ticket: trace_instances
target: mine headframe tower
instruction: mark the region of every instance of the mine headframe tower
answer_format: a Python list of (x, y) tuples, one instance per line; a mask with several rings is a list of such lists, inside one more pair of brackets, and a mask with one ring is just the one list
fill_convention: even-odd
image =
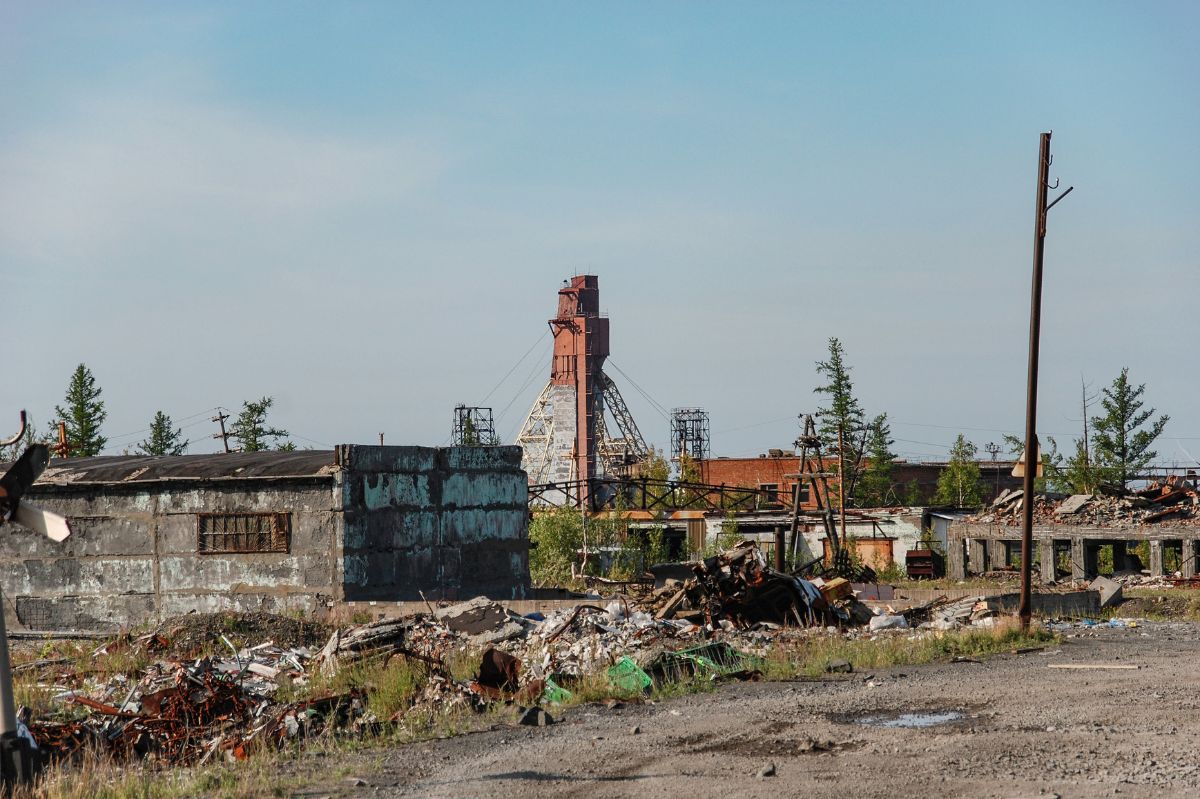
[[(609, 319), (599, 311), (598, 276), (577, 275), (564, 282), (558, 293), (558, 313), (549, 323), (554, 340), (549, 380), (534, 403), (519, 431), (516, 443), (523, 447), (523, 465), (531, 484), (586, 480), (605, 475), (627, 475), (648, 457), (650, 451), (620, 393), (603, 368), (609, 353)], [(607, 410), (619, 435), (614, 437), (604, 415)]]
[(672, 410), (671, 425), (671, 437), (672, 459), (681, 464), (683, 455), (687, 455), (691, 460), (698, 461), (708, 459), (711, 454), (710, 445), (709, 414), (701, 408), (676, 408)]

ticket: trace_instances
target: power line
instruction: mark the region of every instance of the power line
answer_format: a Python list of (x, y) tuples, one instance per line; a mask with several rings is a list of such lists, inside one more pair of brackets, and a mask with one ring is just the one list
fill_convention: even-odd
[(670, 421), (670, 413), (666, 408), (655, 400), (644, 390), (627, 374), (616, 364), (610, 356), (606, 361), (620, 374), (640, 393), (665, 420)]
[(477, 405), (484, 406), (487, 401), (516, 370), (550, 332), (549, 327), (546, 328), (539, 337), (498, 382)]

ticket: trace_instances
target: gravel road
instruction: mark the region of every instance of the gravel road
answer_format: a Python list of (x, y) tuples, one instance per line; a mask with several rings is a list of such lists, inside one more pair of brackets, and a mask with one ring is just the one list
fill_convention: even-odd
[[(370, 785), (345, 792), (348, 796), (510, 797), (775, 797), (781, 794), (854, 799), (921, 797), (1194, 797), (1200, 789), (1200, 716), (1195, 686), (1200, 685), (1200, 624), (1144, 623), (1136, 628), (1072, 628), (1063, 642), (1036, 653), (998, 656), (987, 661), (898, 668), (819, 682), (730, 684), (712, 693), (677, 698), (653, 705), (587, 706), (569, 710), (551, 727), (513, 727), (387, 751), (380, 771), (365, 776)], [(1049, 664), (1136, 664), (1138, 670), (1058, 670)], [(903, 714), (933, 714), (938, 722), (926, 727), (885, 726), (898, 720), (920, 723), (931, 719), (902, 719)]]

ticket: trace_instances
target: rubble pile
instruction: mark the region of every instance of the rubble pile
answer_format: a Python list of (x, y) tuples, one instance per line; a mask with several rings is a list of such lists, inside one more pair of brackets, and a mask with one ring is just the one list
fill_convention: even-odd
[[(1156, 482), (1141, 490), (1127, 490), (1107, 485), (1101, 486), (1096, 493), (1075, 495), (1057, 501), (1041, 494), (1034, 497), (1034, 523), (1053, 523), (1100, 527), (1123, 527), (1144, 524), (1194, 524), (1200, 516), (1200, 493), (1193, 484), (1181, 478), (1172, 477), (1163, 482)], [(974, 517), (973, 522), (1017, 525), (1022, 519), (1024, 501), (1023, 490), (1005, 490), (995, 499), (990, 508)]]
[(683, 582), (672, 596), (656, 609), (656, 619), (687, 615), (713, 629), (724, 620), (742, 628), (762, 621), (785, 626), (811, 626), (825, 621), (829, 605), (811, 582), (768, 568), (763, 554), (753, 542), (743, 542), (734, 548), (691, 565), (693, 576)]
[[(699, 562), (672, 564), (656, 589), (632, 597), (621, 595), (523, 617), (484, 597), (427, 612), (336, 629), (309, 624), (295, 629), (276, 616), (254, 620), (253, 625), (225, 617), (192, 618), (136, 638), (122, 636), (91, 653), (94, 659), (128, 650), (133, 663), (151, 661), (138, 673), (120, 671), (103, 678), (73, 669), (65, 658), (41, 659), (16, 666), (38, 675), (38, 684), (71, 711), (54, 720), (28, 720), (27, 727), (43, 754), (66, 758), (89, 746), (121, 760), (152, 759), (169, 765), (240, 759), (259, 749), (324, 734), (362, 734), (409, 718), (423, 719), (460, 710), (479, 710), (501, 701), (535, 709), (540, 704), (566, 701), (585, 679), (606, 679), (611, 687), (634, 694), (680, 679), (754, 679), (775, 647), (838, 632), (853, 637), (914, 628), (944, 630), (979, 623), (994, 614), (975, 602), (948, 603), (942, 599), (902, 612), (873, 610), (857, 600), (850, 582), (843, 578), (807, 580), (769, 568), (763, 553), (750, 541)], [(359, 680), (363, 673), (383, 674), (394, 658), (412, 665), (413, 685), (389, 718), (375, 718), (369, 692), (379, 687)], [(270, 640), (255, 646), (236, 647), (229, 636), (263, 631), (277, 634), (287, 645)], [(547, 713), (527, 714), (530, 723), (549, 723)], [(327, 692), (321, 686), (356, 686)], [(383, 665), (384, 672), (359, 666)]]

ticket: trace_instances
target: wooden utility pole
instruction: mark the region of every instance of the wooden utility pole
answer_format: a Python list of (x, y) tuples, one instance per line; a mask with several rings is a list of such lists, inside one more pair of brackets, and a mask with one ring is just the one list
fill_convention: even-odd
[(211, 421), (220, 423), (220, 433), (215, 434), (211, 437), (221, 439), (224, 447), (224, 452), (227, 454), (231, 452), (228, 442), (229, 435), (226, 431), (225, 424), (225, 420), (229, 418), (229, 415), (223, 412), (223, 409), (218, 408), (218, 415), (212, 418)]
[(1047, 204), (1049, 166), (1051, 161), (1050, 146), (1051, 132), (1041, 133), (1036, 190), (1034, 248), (1028, 357), (1027, 400), (1022, 507), (1023, 517), (1020, 599), (1018, 613), (1022, 629), (1027, 629), (1031, 620), (1031, 579), (1033, 544), (1034, 483), (1040, 463), (1036, 437), (1036, 421), (1043, 265), (1047, 216), (1049, 209), (1074, 189), (1069, 188), (1051, 203)]

